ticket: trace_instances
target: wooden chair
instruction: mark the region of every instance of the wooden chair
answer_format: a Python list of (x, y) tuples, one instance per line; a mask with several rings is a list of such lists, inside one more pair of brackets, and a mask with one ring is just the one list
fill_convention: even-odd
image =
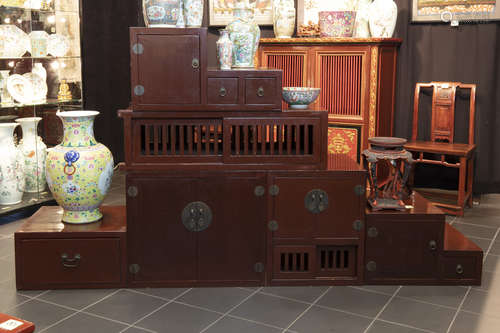
[[(445, 211), (452, 214), (462, 216), (466, 203), (472, 208), (473, 158), (476, 147), (474, 140), (475, 98), (476, 84), (465, 84), (458, 82), (432, 82), (430, 83), (417, 83), (415, 89), (412, 140), (404, 146), (407, 150), (412, 152), (416, 163), (422, 163), (438, 165), (459, 169), (458, 186), (458, 196), (456, 204), (452, 204), (440, 202), (432, 202), (441, 208)], [(455, 100), (457, 89), (470, 89), (469, 120), (468, 143), (454, 143)], [(418, 113), (421, 88), (433, 88), (430, 136), (430, 141), (417, 141), (418, 127)], [(450, 162), (450, 158), (454, 158), (454, 162)]]

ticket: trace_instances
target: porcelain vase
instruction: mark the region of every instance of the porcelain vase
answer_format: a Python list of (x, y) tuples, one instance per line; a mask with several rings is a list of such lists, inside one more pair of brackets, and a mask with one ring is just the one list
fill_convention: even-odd
[(179, 7), (180, 0), (143, 0), (143, 10), (144, 20), (147, 27), (176, 27), (177, 22), (179, 14)]
[(371, 4), (369, 8), (370, 14), (369, 22), (370, 32), (372, 37), (381, 38), (388, 38), (392, 37), (394, 32), (397, 19), (398, 10), (396, 3), (392, 0), (374, 0)]
[(192, 27), (196, 28), (201, 27), (202, 23), (203, 15), (204, 4), (204, 0), (185, 0), (184, 6), (185, 18), (186, 23), (186, 27)]
[(233, 45), (229, 37), (229, 32), (224, 29), (220, 30), (220, 37), (216, 43), (217, 51), (217, 55), (219, 66), (221, 70), (230, 70), (232, 65), (232, 59)]
[(35, 63), (32, 69), (32, 73), (36, 74), (37, 75), (42, 78), (45, 83), (47, 78), (47, 73), (45, 68), (44, 68), (42, 63)]
[(0, 205), (5, 205), (16, 204), (22, 201), (25, 183), (24, 164), (24, 159), (20, 149), (15, 145), (13, 136), (14, 130), (18, 125), (17, 123), (0, 123)]
[(48, 150), (46, 165), (46, 176), (48, 185), (56, 201), (64, 210), (62, 220), (67, 223), (78, 224), (94, 222), (102, 218), (99, 208), (108, 190), (112, 179), (114, 162), (111, 152), (102, 144), (97, 142), (94, 137), (93, 128), (94, 118), (100, 113), (96, 111), (71, 111), (67, 112), (58, 112), (57, 116), (61, 118), (64, 130), (64, 137), (61, 144)]
[(254, 68), (254, 58), (258, 47), (260, 36), (260, 29), (253, 19), (253, 11), (248, 4), (248, 0), (244, 0), (236, 3), (233, 13), (234, 18), (233, 21), (228, 24), (226, 28), (229, 32), (231, 41), (233, 42), (232, 68)]
[(20, 124), (22, 129), (22, 139), (19, 144), (19, 147), (23, 155), (24, 159), (25, 187), (24, 191), (34, 193), (44, 191), (46, 188), (45, 165), (46, 160), (47, 148), (41, 137), (37, 135), (37, 128), (39, 121), (43, 119), (39, 117), (27, 117), (16, 119), (16, 122)]
[(296, 14), (293, 0), (279, 0), (276, 5), (273, 9), (273, 23), (274, 33), (277, 38), (291, 38), (294, 32), (295, 28), (295, 20)]
[(8, 104), (13, 102), (12, 96), (10, 94), (7, 87), (7, 80), (9, 76), (10, 70), (0, 70), (0, 95), (1, 103), (4, 104)]
[(370, 9), (371, 0), (361, 0), (358, 2), (354, 32), (354, 37), (359, 38), (367, 38), (371, 37), (369, 25)]

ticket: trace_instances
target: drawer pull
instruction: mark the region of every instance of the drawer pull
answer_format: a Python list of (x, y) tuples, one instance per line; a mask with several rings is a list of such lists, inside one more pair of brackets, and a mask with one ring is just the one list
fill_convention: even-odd
[(80, 261), (81, 257), (80, 254), (75, 254), (73, 258), (69, 258), (67, 254), (65, 253), (64, 252), (61, 256), (62, 265), (65, 267), (70, 268), (75, 268), (79, 266)]
[(432, 240), (429, 243), (429, 248), (431, 251), (435, 251), (437, 249), (437, 245), (436, 241)]
[(264, 96), (264, 89), (263, 87), (259, 87), (257, 91), (257, 96), (262, 97)]
[(463, 266), (459, 264), (456, 267), (456, 273), (460, 275), (462, 275), (464, 272)]
[(224, 97), (227, 95), (227, 90), (223, 87), (221, 87), (219, 92), (219, 96)]
[(194, 69), (198, 69), (200, 66), (199, 59), (195, 58), (192, 61), (192, 68)]

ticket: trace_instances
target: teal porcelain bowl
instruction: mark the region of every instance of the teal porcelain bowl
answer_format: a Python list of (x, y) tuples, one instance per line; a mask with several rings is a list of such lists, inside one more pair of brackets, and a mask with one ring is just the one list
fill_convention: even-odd
[(288, 103), (291, 109), (307, 109), (309, 105), (315, 101), (320, 93), (320, 88), (298, 87), (284, 87), (282, 93), (284, 101)]

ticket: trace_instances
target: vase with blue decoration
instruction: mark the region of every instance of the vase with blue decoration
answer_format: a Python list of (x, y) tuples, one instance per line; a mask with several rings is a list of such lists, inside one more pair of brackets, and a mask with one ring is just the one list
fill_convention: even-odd
[(232, 56), (233, 68), (254, 68), (254, 59), (258, 46), (260, 38), (260, 29), (253, 19), (253, 10), (250, 6), (247, 0), (238, 0), (232, 13), (234, 17), (233, 21), (228, 24), (226, 28), (229, 32), (231, 42), (233, 43)]
[(80, 224), (99, 221), (102, 217), (99, 207), (103, 201), (111, 183), (114, 163), (112, 155), (109, 149), (95, 139), (93, 131), (94, 118), (100, 113), (96, 111), (69, 111), (67, 112), (58, 112), (57, 116), (62, 119), (64, 131), (64, 137), (61, 144), (48, 150), (46, 162), (46, 177), (49, 188), (58, 204), (64, 209), (62, 221), (67, 223)]

